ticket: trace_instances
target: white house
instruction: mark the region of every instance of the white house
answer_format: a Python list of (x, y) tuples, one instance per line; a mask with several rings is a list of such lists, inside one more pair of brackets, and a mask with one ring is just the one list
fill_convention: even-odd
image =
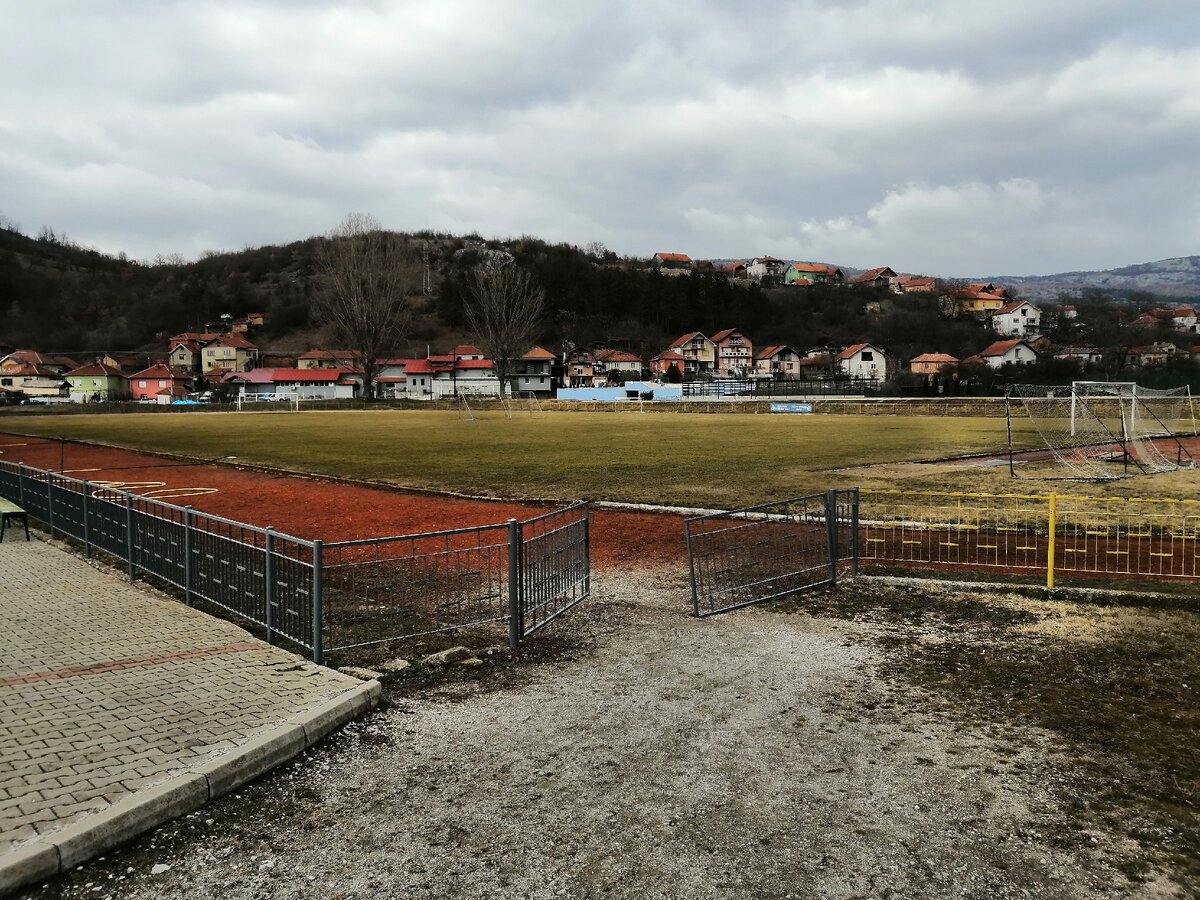
[(855, 378), (868, 378), (880, 380), (885, 379), (889, 362), (887, 355), (880, 349), (869, 343), (863, 343), (850, 346), (838, 354), (838, 365), (841, 372)]
[(220, 379), (222, 383), (235, 386), (240, 396), (249, 399), (262, 399), (282, 395), (295, 395), (302, 399), (353, 399), (361, 389), (361, 374), (341, 369), (306, 369), (256, 368), (245, 372), (230, 372)]
[(1071, 360), (1084, 365), (1100, 364), (1103, 360), (1103, 354), (1098, 348), (1084, 346), (1069, 346), (1054, 353), (1054, 358), (1060, 360)]
[(1011, 339), (995, 342), (986, 348), (975, 358), (971, 358), (963, 362), (980, 361), (994, 369), (998, 369), (1009, 363), (1016, 365), (1028, 365), (1036, 361), (1038, 355), (1032, 345), (1021, 339)]
[(510, 388), (513, 393), (530, 392), (544, 395), (553, 393), (552, 373), (553, 367), (558, 358), (555, 354), (541, 347), (534, 347), (514, 362), (513, 372), (510, 378)]
[(996, 333), (1008, 337), (1026, 337), (1040, 335), (1041, 310), (1026, 301), (1013, 301), (1002, 306), (991, 318), (991, 324)]
[(746, 268), (746, 275), (750, 280), (759, 281), (768, 276), (782, 278), (787, 268), (787, 262), (769, 256), (752, 259)]

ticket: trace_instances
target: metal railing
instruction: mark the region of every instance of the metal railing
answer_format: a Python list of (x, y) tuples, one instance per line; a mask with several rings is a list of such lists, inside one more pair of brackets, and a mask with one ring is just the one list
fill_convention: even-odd
[(760, 398), (805, 396), (810, 397), (822, 397), (861, 396), (878, 390), (881, 384), (877, 379), (860, 378), (783, 379), (777, 380), (766, 378), (725, 378), (702, 381), (684, 381), (681, 386), (683, 399), (708, 398), (736, 398), (750, 400)]
[(124, 562), (130, 581), (141, 571), (181, 590), (188, 605), (200, 599), (264, 629), (268, 640), (282, 638), (320, 658), (320, 544), (106, 486), (12, 463), (0, 462), (0, 495), (20, 505), (32, 517), (46, 523), (52, 534), (59, 532), (82, 543), (88, 556), (97, 550)]
[(1006, 494), (862, 490), (862, 561), (895, 564), (910, 568), (993, 571), (1043, 574), (1048, 588), (1063, 576), (1145, 579), (1200, 579), (1200, 501), (1155, 498), (1111, 498), (1048, 494)]
[(782, 597), (812, 588), (836, 585), (840, 564), (849, 563), (852, 572), (857, 572), (858, 548), (858, 490), (824, 492), (685, 520), (685, 533), (690, 569), (694, 616), (707, 616)]
[(189, 606), (200, 599), (264, 629), (268, 642), (283, 637), (322, 664), (325, 654), (486, 623), (507, 622), (512, 647), (590, 595), (589, 504), (580, 503), (526, 521), (392, 537), (329, 543), (309, 541), (110, 487), (0, 460), (0, 492), (50, 528), (82, 543), (87, 556), (98, 551), (124, 562), (131, 582), (141, 571), (181, 590)]

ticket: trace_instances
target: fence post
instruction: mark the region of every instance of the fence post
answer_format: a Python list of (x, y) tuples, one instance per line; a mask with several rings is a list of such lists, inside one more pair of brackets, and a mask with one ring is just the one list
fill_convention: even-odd
[(90, 513), (91, 487), (89, 482), (85, 480), (82, 484), (83, 491), (82, 496), (83, 532), (85, 548), (85, 557), (90, 559), (91, 553), (90, 528)]
[(521, 528), (516, 518), (508, 520), (508, 594), (509, 616), (509, 649), (516, 652), (521, 640), (523, 629), (520, 592), (521, 580), (520, 564), (521, 550)]
[(18, 482), (19, 504), (23, 509), (25, 506), (24, 494), (25, 470), (25, 464), (23, 463), (18, 464)]
[(1048, 496), (1048, 536), (1047, 559), (1047, 589), (1053, 589), (1055, 578), (1056, 521), (1056, 508), (1057, 496), (1054, 492)]
[(860, 503), (861, 495), (860, 488), (854, 487), (851, 493), (852, 508), (851, 513), (851, 520), (850, 539), (852, 543), (852, 551), (851, 574), (856, 577), (859, 573), (860, 557), (860, 537), (859, 533)]
[(585, 503), (583, 511), (583, 526), (584, 536), (583, 540), (584, 550), (585, 568), (584, 591), (585, 595), (590, 596), (590, 505)]
[(273, 609), (275, 589), (273, 566), (273, 537), (271, 526), (267, 526), (265, 532), (264, 547), (265, 559), (264, 574), (265, 588), (264, 592), (265, 606), (265, 617), (266, 639), (268, 643), (273, 643)]
[(323, 665), (323, 599), (322, 594), (323, 542), (317, 539), (313, 544), (312, 562), (313, 566), (312, 583), (312, 643), (313, 661), (319, 665)]
[(185, 604), (190, 607), (193, 602), (192, 596), (193, 588), (193, 572), (192, 547), (193, 521), (192, 506), (188, 505), (184, 510), (184, 530), (183, 545), (184, 567), (184, 584)]
[(689, 562), (689, 571), (691, 584), (693, 615), (695, 617), (700, 617), (699, 596), (696, 572), (695, 560), (692, 552), (691, 531), (689, 522), (685, 520), (684, 524), (686, 548)]
[(128, 567), (128, 580), (132, 583), (135, 578), (133, 525), (132, 495), (128, 493), (125, 494), (126, 522), (126, 548)]
[(837, 535), (837, 490), (826, 491), (825, 500), (825, 513), (829, 558), (829, 587), (835, 587), (837, 583), (838, 542)]
[(51, 539), (55, 535), (54, 517), (53, 488), (53, 483), (54, 473), (47, 473), (46, 480), (46, 491), (48, 515), (48, 521)]

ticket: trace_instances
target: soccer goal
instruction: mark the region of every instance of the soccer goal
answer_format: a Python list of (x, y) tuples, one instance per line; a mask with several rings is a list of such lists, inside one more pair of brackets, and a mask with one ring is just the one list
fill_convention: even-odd
[(1050, 456), (1068, 470), (1072, 479), (1105, 480), (1136, 474), (1149, 474), (1195, 467), (1195, 462), (1179, 436), (1196, 434), (1196, 421), (1189, 387), (1164, 390), (1145, 388), (1133, 382), (1101, 382), (1077, 381), (1069, 385), (1011, 385), (1006, 395), (1010, 459), (1013, 455), (1012, 433), (1014, 421), (1028, 419)]
[(458, 396), (460, 412), (464, 420), (473, 421), (477, 420), (475, 413), (471, 406), (466, 393), (459, 393)]
[(236, 411), (241, 412), (300, 412), (300, 397), (298, 393), (292, 392), (277, 392), (272, 394), (252, 395), (239, 394), (236, 400)]
[(543, 405), (535, 393), (531, 391), (514, 392), (514, 394), (509, 404), (509, 408), (512, 414), (527, 415), (532, 418), (544, 419), (546, 415)]

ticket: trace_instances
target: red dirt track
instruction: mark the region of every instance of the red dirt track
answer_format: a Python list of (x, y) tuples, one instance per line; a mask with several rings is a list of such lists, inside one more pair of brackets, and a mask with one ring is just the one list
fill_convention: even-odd
[[(501, 523), (510, 518), (530, 518), (552, 508), (540, 504), (463, 499), (205, 463), (191, 464), (153, 454), (0, 433), (0, 460), (21, 463), (91, 481), (131, 482), (164, 482), (163, 487), (130, 486), (131, 492), (143, 494), (148, 490), (215, 488), (216, 492), (183, 497), (163, 496), (165, 501), (254, 525), (270, 527), (300, 538), (333, 541), (379, 537)], [(592, 558), (598, 568), (684, 563), (686, 557), (681, 516), (592, 509)]]

